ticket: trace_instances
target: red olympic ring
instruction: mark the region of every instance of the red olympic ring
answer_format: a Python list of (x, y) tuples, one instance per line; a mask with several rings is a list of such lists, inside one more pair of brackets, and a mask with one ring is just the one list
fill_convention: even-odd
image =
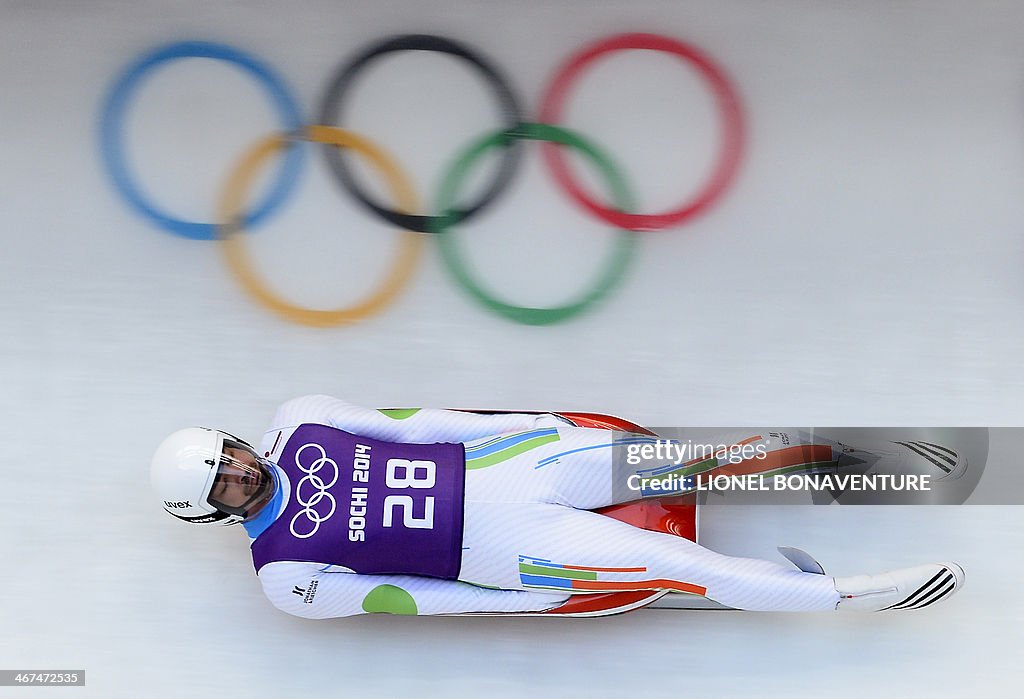
[(660, 35), (641, 33), (627, 33), (613, 36), (587, 45), (568, 60), (555, 75), (541, 102), (539, 122), (559, 124), (564, 112), (564, 106), (571, 84), (585, 68), (604, 55), (612, 52), (633, 49), (643, 49), (670, 53), (695, 67), (714, 93), (724, 131), (724, 137), (713, 172), (702, 188), (679, 208), (658, 214), (634, 214), (607, 207), (594, 199), (572, 178), (560, 145), (545, 142), (541, 147), (545, 160), (559, 185), (580, 205), (605, 221), (619, 227), (636, 231), (660, 230), (680, 223), (698, 214), (721, 196), (736, 174), (745, 144), (745, 130), (742, 107), (737, 93), (723, 71), (699, 50), (685, 43)]

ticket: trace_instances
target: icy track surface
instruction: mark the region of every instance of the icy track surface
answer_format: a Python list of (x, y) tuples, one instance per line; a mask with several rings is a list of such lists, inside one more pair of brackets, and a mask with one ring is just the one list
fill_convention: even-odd
[[(644, 611), (604, 620), (361, 618), (316, 623), (287, 617), (263, 600), (240, 530), (193, 530), (162, 514), (148, 486), (148, 462), (157, 442), (177, 427), (204, 423), (258, 439), (278, 402), (319, 391), (371, 406), (439, 406), (590, 410), (618, 414), (647, 425), (1024, 425), (1024, 320), (1021, 316), (1024, 249), (1024, 5), (1005, 2), (511, 2), (409, 1), (38, 3), (0, 0), (0, 237), (0, 389), (4, 398), (0, 669), (86, 669), (85, 689), (34, 689), (33, 697), (301, 696), (334, 691), (348, 697), (550, 696), (1009, 696), (1022, 684), (1024, 508), (1019, 506), (707, 508), (701, 526), (704, 543), (727, 553), (781, 560), (775, 545), (804, 547), (838, 576), (948, 559), (964, 564), (968, 584), (954, 600), (917, 614), (853, 616)], [(97, 136), (103, 97), (125, 65), (156, 45), (190, 38), (224, 42), (257, 55), (283, 76), (311, 116), (334, 67), (376, 38), (409, 31), (449, 35), (483, 51), (508, 74), (531, 114), (554, 68), (585, 42), (622, 31), (656, 31), (697, 45), (730, 75), (744, 103), (749, 137), (737, 179), (716, 206), (681, 228), (640, 235), (633, 267), (621, 287), (590, 313), (562, 326), (526, 327), (492, 316), (459, 291), (429, 242), (411, 286), (384, 314), (351, 327), (318, 330), (286, 323), (254, 304), (228, 275), (216, 245), (163, 233), (123, 204), (102, 166)], [(224, 66), (193, 60), (166, 67), (141, 87), (126, 123), (125, 144), (139, 183), (164, 208), (192, 219), (212, 219), (224, 177), (242, 150), (277, 127), (266, 98), (254, 82)], [(615, 156), (643, 210), (665, 210), (698, 187), (713, 158), (717, 135), (713, 99), (694, 72), (662, 55), (635, 53), (606, 61), (582, 78), (564, 119)], [(589, 279), (615, 235), (556, 191), (532, 145), (515, 184), (489, 212), (458, 230), (465, 253), (496, 291), (527, 305), (565, 301)], [(384, 271), (396, 234), (338, 192), (319, 154), (311, 151), (290, 204), (246, 240), (257, 266), (284, 296), (317, 308), (352, 302)], [(384, 145), (405, 167), (421, 201), (430, 203), (454, 151), (496, 122), (491, 98), (465, 67), (444, 57), (402, 55), (376, 67), (355, 86), (346, 125)], [(1020, 469), (1012, 443), (990, 469)]]

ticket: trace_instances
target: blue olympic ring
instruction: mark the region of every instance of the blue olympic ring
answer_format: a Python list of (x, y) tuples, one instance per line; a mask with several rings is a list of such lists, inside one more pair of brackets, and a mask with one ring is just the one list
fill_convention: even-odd
[[(267, 91), (287, 133), (300, 133), (305, 122), (297, 101), (280, 78), (262, 62), (246, 53), (223, 44), (200, 41), (170, 43), (145, 55), (132, 65), (114, 85), (106, 99), (102, 110), (100, 140), (103, 160), (118, 190), (134, 208), (165, 230), (191, 239), (216, 240), (216, 224), (183, 220), (166, 214), (148, 200), (136, 185), (125, 160), (121, 133), (128, 103), (149, 73), (163, 64), (182, 58), (210, 58), (234, 65), (253, 76)], [(290, 148), (275, 179), (263, 201), (244, 217), (247, 227), (258, 224), (283, 202), (298, 182), (302, 169), (305, 148)]]

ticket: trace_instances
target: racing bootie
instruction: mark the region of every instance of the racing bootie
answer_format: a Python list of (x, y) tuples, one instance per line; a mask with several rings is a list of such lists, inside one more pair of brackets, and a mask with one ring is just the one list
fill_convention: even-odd
[(861, 442), (855, 445), (840, 444), (842, 450), (841, 465), (844, 457), (874, 464), (866, 472), (929, 475), (934, 481), (959, 479), (967, 471), (968, 463), (966, 456), (951, 448), (935, 443), (916, 440), (871, 443)]
[(880, 611), (924, 608), (946, 599), (963, 586), (966, 577), (962, 567), (955, 563), (943, 563), (922, 565), (878, 574), (835, 578), (835, 586), (841, 597), (836, 610), (845, 611)]

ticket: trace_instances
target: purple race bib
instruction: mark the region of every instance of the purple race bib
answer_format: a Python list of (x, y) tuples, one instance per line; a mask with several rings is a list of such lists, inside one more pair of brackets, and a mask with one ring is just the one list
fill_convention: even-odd
[(281, 514), (251, 545), (255, 570), (273, 561), (306, 561), (344, 566), (362, 574), (407, 574), (456, 579), (461, 565), (465, 460), (463, 444), (403, 444), (364, 438), (325, 425), (303, 424), (295, 430), (283, 450), (277, 464), (286, 472), (291, 485), (289, 500)]

